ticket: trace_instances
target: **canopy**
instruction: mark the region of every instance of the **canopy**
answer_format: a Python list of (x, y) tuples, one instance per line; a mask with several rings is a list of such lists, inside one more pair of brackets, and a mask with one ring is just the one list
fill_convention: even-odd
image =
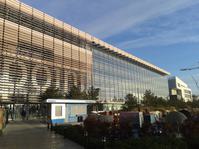
[(87, 104), (96, 103), (96, 101), (94, 100), (88, 100), (74, 99), (48, 99), (47, 98), (46, 103), (55, 103), (53, 104), (59, 103), (74, 104)]

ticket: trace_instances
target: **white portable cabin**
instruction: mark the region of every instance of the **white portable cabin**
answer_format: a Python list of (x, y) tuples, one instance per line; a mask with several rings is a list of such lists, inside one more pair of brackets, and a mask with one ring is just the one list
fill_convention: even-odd
[(96, 101), (90, 100), (69, 99), (68, 99), (47, 99), (46, 102), (47, 103), (49, 104), (48, 107), (49, 114), (48, 115), (50, 119), (52, 124), (57, 124), (72, 123), (84, 121), (87, 116), (87, 108), (88, 104), (92, 104), (96, 103)]

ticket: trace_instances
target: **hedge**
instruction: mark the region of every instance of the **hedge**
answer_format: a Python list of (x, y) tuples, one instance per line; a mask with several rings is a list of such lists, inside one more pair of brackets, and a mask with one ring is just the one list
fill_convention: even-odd
[[(88, 149), (94, 149), (92, 148), (99, 149), (103, 149), (106, 144), (106, 149), (187, 149), (189, 148), (186, 141), (184, 139), (171, 137), (163, 136), (165, 137), (153, 137), (155, 136), (148, 137), (144, 137), (139, 139), (129, 138), (131, 139), (119, 140), (107, 140), (107, 141), (105, 145), (102, 141), (102, 137), (100, 138), (88, 137), (90, 136), (85, 137), (84, 134), (84, 130), (82, 126), (76, 126), (67, 125), (63, 126), (55, 126), (54, 128), (55, 132), (64, 136), (64, 137), (69, 139), (81, 145), (86, 147)], [(189, 145), (189, 147), (191, 143), (192, 144), (194, 143), (192, 141)]]

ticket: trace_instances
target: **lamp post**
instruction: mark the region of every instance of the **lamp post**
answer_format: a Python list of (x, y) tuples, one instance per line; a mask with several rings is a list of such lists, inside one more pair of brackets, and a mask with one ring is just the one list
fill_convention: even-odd
[(88, 147), (88, 132), (86, 131), (84, 131), (85, 143), (84, 148), (87, 149)]
[(137, 88), (138, 98), (137, 104), (138, 106), (138, 111), (140, 111), (140, 97), (139, 92), (139, 88)]
[(139, 88), (137, 88), (138, 98), (137, 104), (138, 103), (139, 105), (140, 101), (139, 90)]
[(103, 137), (102, 139), (103, 145), (103, 149), (106, 149), (106, 140), (107, 142), (106, 137)]

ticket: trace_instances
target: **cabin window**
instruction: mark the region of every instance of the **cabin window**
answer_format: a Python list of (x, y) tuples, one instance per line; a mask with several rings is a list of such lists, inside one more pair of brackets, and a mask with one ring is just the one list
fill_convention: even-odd
[(60, 117), (58, 116), (62, 116), (62, 106), (56, 106), (55, 109), (55, 116)]

